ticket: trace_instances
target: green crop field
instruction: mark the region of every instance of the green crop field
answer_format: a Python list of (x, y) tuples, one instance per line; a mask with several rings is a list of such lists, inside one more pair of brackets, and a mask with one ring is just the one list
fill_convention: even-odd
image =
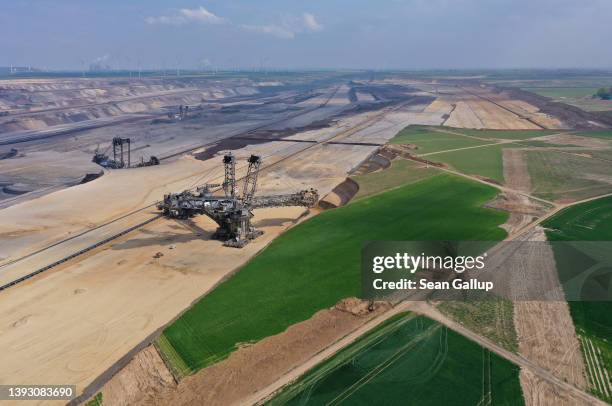
[(428, 160), (444, 163), (460, 172), (471, 175), (477, 175), (494, 181), (501, 184), (504, 182), (503, 167), (503, 149), (517, 147), (513, 144), (504, 144), (502, 145), (494, 145), (457, 151), (438, 153), (426, 156)]
[(587, 111), (604, 111), (612, 109), (612, 101), (608, 100), (603, 100), (597, 97), (592, 97), (600, 87), (609, 87), (607, 79), (605, 82), (597, 83), (593, 83), (593, 87), (589, 86), (563, 87), (524, 87), (523, 89), (552, 99), (556, 101), (575, 106)]
[(403, 159), (394, 159), (389, 168), (383, 170), (362, 175), (353, 176), (352, 179), (359, 184), (359, 190), (353, 199), (358, 199), (385, 191), (429, 177), (439, 175), (438, 171), (432, 168), (425, 168), (423, 164)]
[(533, 195), (550, 200), (577, 200), (612, 192), (612, 185), (609, 180), (612, 167), (612, 163), (555, 151), (526, 151), (528, 169), (533, 187)]
[(601, 149), (599, 150), (588, 150), (580, 151), (581, 153), (584, 152), (595, 158), (602, 159), (609, 161), (609, 165), (612, 169), (612, 149)]
[(602, 138), (603, 139), (612, 140), (612, 130), (596, 130), (594, 131), (583, 131), (576, 133), (578, 135), (588, 137)]
[(467, 135), (482, 138), (493, 139), (498, 139), (521, 140), (553, 134), (561, 132), (560, 130), (499, 130), (481, 129), (483, 130), (475, 129), (453, 129), (453, 131), (460, 132)]
[[(586, 301), (576, 302), (569, 302), (570, 310), (577, 332), (581, 339), (583, 352), (593, 391), (597, 395), (608, 402), (612, 402), (612, 396), (606, 395), (601, 379), (597, 379), (598, 375), (593, 364), (597, 363), (608, 371), (608, 375), (612, 375), (612, 302), (592, 302)], [(568, 208), (564, 210), (544, 223), (548, 239), (552, 241), (612, 241), (612, 197), (607, 197)], [(563, 257), (563, 253), (555, 251), (555, 255), (558, 261)], [(612, 383), (608, 381), (608, 393), (612, 393)]]
[[(494, 188), (448, 174), (441, 174), (403, 187), (362, 199), (341, 208), (327, 211), (289, 230), (271, 243), (269, 247), (252, 260), (235, 275), (202, 299), (164, 331), (164, 337), (187, 366), (194, 371), (225, 358), (242, 343), (254, 342), (283, 331), (292, 324), (308, 319), (319, 310), (329, 308), (343, 298), (360, 295), (360, 255), (362, 244), (368, 240), (497, 240), (505, 238), (506, 232), (499, 227), (508, 217), (507, 213), (481, 207), (499, 193)], [(177, 357), (173, 354), (168, 359)]]
[(459, 322), (471, 330), (489, 339), (507, 349), (513, 352), (518, 352), (518, 343), (513, 319), (514, 315), (514, 309), (511, 301), (501, 298), (491, 298), (487, 300), (467, 301), (442, 301), (437, 306), (438, 310), (455, 320)]
[(559, 240), (572, 241), (612, 241), (612, 197), (606, 197), (568, 208), (548, 220), (544, 223), (550, 240), (559, 241)]
[(555, 148), (566, 147), (576, 148), (576, 146), (575, 145), (567, 144), (562, 144), (550, 142), (540, 141), (542, 140), (531, 140), (516, 142), (518, 143), (522, 146), (527, 147), (551, 148)]
[(390, 142), (392, 144), (415, 144), (418, 148), (416, 151), (417, 154), (423, 154), (433, 152), (442, 151), (472, 146), (488, 144), (491, 141), (485, 141), (459, 135), (456, 135), (444, 132), (436, 131), (432, 127), (418, 126), (409, 126), (398, 133)]
[(598, 88), (588, 87), (535, 87), (531, 88), (525, 88), (523, 89), (542, 96), (549, 97), (554, 99), (577, 98), (591, 97), (597, 92)]
[(429, 319), (406, 313), (392, 318), (310, 371), (270, 401), (269, 405), (321, 405), (325, 404), (380, 405), (392, 404), (421, 405), (524, 405), (519, 379), (519, 368), (460, 335)]

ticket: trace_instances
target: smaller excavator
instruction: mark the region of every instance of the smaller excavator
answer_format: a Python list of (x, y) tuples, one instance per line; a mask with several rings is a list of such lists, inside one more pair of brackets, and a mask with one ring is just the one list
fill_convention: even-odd
[(113, 149), (113, 156), (111, 159), (107, 154), (110, 146), (104, 151), (100, 151), (99, 146), (96, 148), (92, 162), (93, 162), (105, 168), (114, 169), (125, 169), (159, 165), (160, 163), (159, 159), (152, 155), (148, 161), (144, 161), (143, 157), (140, 162), (132, 166), (131, 157), (131, 138), (113, 137), (111, 145)]
[[(296, 206), (313, 207), (317, 202), (319, 198), (318, 192), (314, 189), (303, 190), (293, 194), (261, 196), (255, 196), (259, 172), (262, 162), (259, 156), (251, 155), (248, 160), (248, 166), (242, 188), (242, 192), (239, 196), (236, 175), (236, 160), (234, 155), (230, 153), (222, 157), (225, 171), (224, 182), (220, 184), (206, 184), (193, 190), (186, 190), (182, 192), (166, 194), (157, 207), (167, 217), (181, 219), (185, 219), (198, 215), (206, 215), (217, 223), (218, 227), (212, 238), (224, 241), (224, 246), (242, 248), (250, 241), (262, 235), (262, 231), (254, 228), (251, 223), (253, 215), (252, 209), (268, 207)], [(213, 193), (222, 189), (224, 194), (218, 196)]]

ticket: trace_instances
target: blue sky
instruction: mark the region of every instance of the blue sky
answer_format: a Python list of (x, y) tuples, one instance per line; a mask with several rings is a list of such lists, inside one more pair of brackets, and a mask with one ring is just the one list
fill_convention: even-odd
[(255, 67), (262, 66), (300, 68), (366, 68), (387, 69), (557, 67), (612, 68), (612, 58), (609, 43), (612, 36), (612, 0), (314, 0), (309, 1), (277, 0), (191, 0), (173, 1), (151, 0), (3, 0), (0, 6), (0, 65), (29, 65), (54, 69), (77, 69), (95, 62), (107, 64), (115, 68), (202, 67)]

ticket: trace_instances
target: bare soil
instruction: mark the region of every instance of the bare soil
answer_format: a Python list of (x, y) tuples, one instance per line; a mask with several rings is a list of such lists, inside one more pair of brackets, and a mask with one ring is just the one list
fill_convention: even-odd
[(516, 88), (503, 88), (504, 92), (515, 98), (523, 100), (537, 107), (543, 112), (549, 115), (556, 117), (564, 123), (568, 128), (585, 129), (599, 129), (612, 126), (612, 118), (602, 114), (588, 112), (573, 106), (553, 101), (546, 97)]
[(338, 185), (329, 193), (325, 197), (319, 201), (319, 207), (326, 209), (335, 208), (340, 207), (345, 205), (356, 195), (359, 190), (359, 184), (350, 178), (346, 178), (343, 182)]
[(101, 391), (104, 404), (119, 406), (128, 406), (133, 404), (143, 397), (152, 397), (156, 396), (164, 389), (177, 387), (171, 374), (154, 346), (149, 346), (137, 354), (129, 364), (104, 385)]
[(515, 323), (518, 335), (520, 352), (531, 360), (569, 382), (583, 389), (587, 387), (584, 363), (567, 303), (559, 301), (538, 302), (532, 301), (515, 302)]
[(361, 175), (378, 171), (383, 170), (391, 166), (391, 161), (394, 157), (394, 154), (385, 154), (390, 156), (386, 156), (382, 150), (381, 152), (377, 153), (372, 156), (366, 161), (361, 164), (351, 175)]
[(529, 406), (572, 406), (584, 404), (583, 401), (573, 396), (571, 392), (566, 391), (537, 376), (527, 369), (522, 368), (519, 377), (524, 396), (525, 404)]

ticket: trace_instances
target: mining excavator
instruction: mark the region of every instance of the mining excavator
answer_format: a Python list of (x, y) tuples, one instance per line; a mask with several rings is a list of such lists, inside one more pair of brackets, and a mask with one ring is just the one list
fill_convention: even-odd
[(318, 192), (314, 189), (305, 190), (292, 194), (261, 196), (255, 196), (259, 172), (262, 162), (259, 156), (251, 155), (248, 161), (247, 173), (244, 178), (241, 194), (239, 193), (236, 177), (236, 160), (234, 155), (230, 153), (222, 158), (225, 172), (223, 184), (206, 184), (193, 190), (186, 190), (182, 192), (166, 194), (157, 207), (167, 217), (181, 219), (186, 219), (198, 215), (206, 215), (217, 223), (218, 227), (212, 238), (224, 241), (224, 245), (234, 247), (242, 248), (251, 240), (260, 236), (263, 232), (253, 227), (251, 221), (253, 214), (252, 210), (257, 208), (291, 206), (313, 207), (318, 201)]
[(107, 155), (110, 146), (104, 151), (100, 151), (99, 145), (96, 149), (92, 161), (93, 162), (105, 168), (114, 169), (125, 169), (159, 165), (160, 161), (157, 157), (153, 156), (146, 162), (142, 157), (140, 162), (132, 166), (131, 157), (131, 138), (114, 137), (112, 140), (113, 156), (112, 158)]

